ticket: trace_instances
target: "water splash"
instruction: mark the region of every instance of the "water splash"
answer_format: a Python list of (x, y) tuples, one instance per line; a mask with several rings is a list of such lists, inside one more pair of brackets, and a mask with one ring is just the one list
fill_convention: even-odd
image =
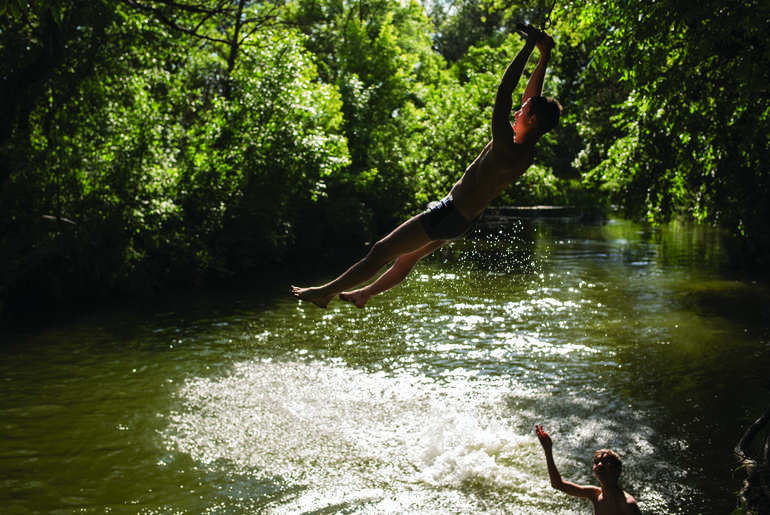
[[(571, 395), (567, 406), (550, 392), (528, 390), (503, 378), (480, 377), (459, 372), (446, 379), (433, 379), (405, 374), (363, 373), (333, 362), (264, 360), (237, 363), (227, 377), (190, 379), (177, 393), (182, 408), (169, 416), (169, 425), (163, 436), (170, 453), (185, 453), (204, 468), (221, 466), (265, 480), (279, 482), (279, 491), (291, 491), (268, 509), (268, 513), (470, 513), (482, 509), (491, 513), (578, 513), (582, 504), (550, 489), (541, 449), (532, 431), (535, 422), (563, 413), (563, 422), (553, 428), (566, 436), (562, 448), (568, 457), (578, 453), (586, 457), (602, 438), (631, 450), (640, 460), (650, 459), (657, 450), (645, 433), (645, 419), (641, 416), (629, 443), (617, 440), (616, 430), (629, 437), (627, 414), (621, 406), (601, 407), (601, 402)], [(566, 473), (585, 467), (562, 459)], [(582, 402), (585, 415), (582, 419), (576, 406)]]

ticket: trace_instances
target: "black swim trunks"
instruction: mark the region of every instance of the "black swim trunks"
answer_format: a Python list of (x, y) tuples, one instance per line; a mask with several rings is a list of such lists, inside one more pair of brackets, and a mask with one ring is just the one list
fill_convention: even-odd
[(429, 237), (434, 241), (443, 240), (455, 240), (460, 239), (468, 235), (476, 226), (481, 218), (479, 217), (472, 221), (468, 221), (456, 208), (451, 200), (448, 196), (439, 202), (434, 202), (430, 204), (427, 210), (420, 215), (420, 220)]

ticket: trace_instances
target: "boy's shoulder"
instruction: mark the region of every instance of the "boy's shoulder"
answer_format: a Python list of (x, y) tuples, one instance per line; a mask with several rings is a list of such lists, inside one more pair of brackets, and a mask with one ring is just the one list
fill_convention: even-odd
[(607, 498), (602, 497), (600, 488), (599, 494), (594, 501), (594, 511), (595, 515), (639, 515), (640, 513), (638, 506), (635, 499), (631, 495), (624, 491), (622, 496)]

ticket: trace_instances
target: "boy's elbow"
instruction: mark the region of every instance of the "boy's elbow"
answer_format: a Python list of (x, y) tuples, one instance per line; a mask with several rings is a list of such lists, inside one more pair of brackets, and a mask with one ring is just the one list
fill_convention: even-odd
[(561, 491), (565, 491), (566, 486), (564, 482), (561, 477), (553, 477), (550, 482), (551, 486), (555, 489)]

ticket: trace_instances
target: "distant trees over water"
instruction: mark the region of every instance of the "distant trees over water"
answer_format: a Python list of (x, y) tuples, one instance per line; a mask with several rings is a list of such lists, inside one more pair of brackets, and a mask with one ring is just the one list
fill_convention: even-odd
[[(500, 74), (522, 43), (511, 27), (521, 20), (539, 24), (554, 5), (552, 1), (523, 1), (511, 6), (495, 0), (468, 0), (455, 3), (349, 0), (238, 1), (56, 0), (19, 1), (0, 2), (0, 62), (3, 72), (0, 90), (0, 303), (17, 298), (92, 298), (232, 275), (270, 265), (292, 255), (359, 241), (381, 232), (446, 192), (490, 137), (491, 108)], [(561, 125), (543, 141), (534, 168), (497, 201), (501, 204), (617, 204), (627, 216), (659, 222), (682, 216), (723, 227), (742, 239), (746, 264), (767, 266), (770, 253), (769, 105), (770, 63), (770, 5), (761, 1), (615, 2), (557, 1), (549, 17), (557, 45), (545, 94), (558, 97), (566, 109)]]

